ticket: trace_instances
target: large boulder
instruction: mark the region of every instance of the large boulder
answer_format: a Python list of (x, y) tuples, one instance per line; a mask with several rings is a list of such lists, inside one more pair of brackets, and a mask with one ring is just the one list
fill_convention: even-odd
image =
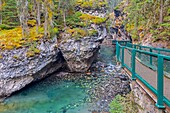
[(87, 71), (96, 57), (99, 49), (100, 49), (100, 43), (102, 42), (106, 35), (107, 34), (106, 29), (106, 28), (102, 26), (92, 25), (93, 29), (96, 29), (94, 30), (98, 31), (98, 35), (96, 35), (84, 37), (80, 39), (76, 40), (77, 39), (73, 37), (69, 39), (67, 39), (65, 40), (60, 43), (59, 47), (63, 55), (63, 56), (67, 63), (68, 67), (71, 72), (83, 72)]
[(14, 50), (10, 50), (2, 51), (0, 53), (2, 56), (2, 58), (0, 60), (0, 97), (1, 99), (5, 97), (10, 95), (12, 93), (19, 90), (24, 87), (31, 82), (39, 80), (45, 77), (59, 69), (59, 68), (63, 66), (64, 60), (60, 52), (56, 46), (56, 39), (55, 39), (48, 41), (44, 41), (42, 40), (40, 44), (37, 46), (40, 51), (40, 54), (38, 54), (32, 57), (28, 57), (27, 54), (28, 48), (23, 48)]

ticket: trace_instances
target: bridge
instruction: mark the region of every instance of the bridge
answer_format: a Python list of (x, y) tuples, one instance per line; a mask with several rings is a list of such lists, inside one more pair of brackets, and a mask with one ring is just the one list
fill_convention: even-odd
[(167, 108), (169, 112), (170, 106), (170, 51), (169, 49), (159, 48), (137, 45), (130, 43), (130, 41), (118, 41), (114, 40), (113, 39), (112, 44), (116, 45), (116, 58), (118, 62), (120, 62), (122, 67), (131, 75), (131, 79), (134, 81), (138, 82), (140, 86), (144, 88), (144, 89), (152, 98), (155, 102), (157, 104), (155, 104), (158, 109), (163, 109)]

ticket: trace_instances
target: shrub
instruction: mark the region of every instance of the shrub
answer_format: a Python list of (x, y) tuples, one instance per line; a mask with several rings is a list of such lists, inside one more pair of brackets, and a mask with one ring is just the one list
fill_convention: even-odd
[(124, 99), (121, 95), (117, 95), (112, 101), (109, 105), (110, 109), (110, 113), (126, 113), (122, 110), (124, 109), (122, 105), (122, 104), (124, 100)]
[(13, 26), (9, 26), (5, 24), (0, 24), (0, 29), (3, 30), (9, 30), (15, 28)]
[(110, 112), (113, 113), (138, 113), (140, 108), (140, 110), (144, 109), (137, 103), (136, 103), (135, 99), (139, 99), (133, 94), (135, 93), (132, 92), (130, 93), (125, 96), (117, 95), (112, 101), (109, 105), (110, 109)]

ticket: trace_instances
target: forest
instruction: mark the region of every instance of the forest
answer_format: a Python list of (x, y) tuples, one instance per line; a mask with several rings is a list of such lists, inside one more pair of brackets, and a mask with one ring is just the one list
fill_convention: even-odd
[[(109, 26), (112, 26), (106, 19), (110, 17), (111, 18), (110, 14), (116, 9), (120, 10), (126, 14), (125, 19), (119, 20), (118, 24), (123, 24), (134, 40), (140, 41), (144, 38), (146, 34), (152, 34), (152, 40), (153, 42), (161, 40), (165, 41), (169, 41), (170, 37), (170, 1), (168, 0), (125, 0), (121, 2), (118, 6), (115, 5), (121, 1), (117, 0), (68, 0), (9, 0), (0, 0), (0, 49), (8, 49), (19, 48), (24, 45), (28, 45), (38, 40), (43, 37), (52, 37), (57, 34), (58, 36), (62, 32), (67, 32), (72, 33), (73, 36), (79, 37), (95, 33), (95, 31), (91, 31), (88, 33), (80, 28), (85, 28), (91, 23), (99, 24), (107, 21)], [(78, 7), (90, 9), (95, 9), (103, 7), (107, 7), (107, 17), (102, 17), (104, 18), (99, 17), (91, 16), (78, 11), (77, 10)]]

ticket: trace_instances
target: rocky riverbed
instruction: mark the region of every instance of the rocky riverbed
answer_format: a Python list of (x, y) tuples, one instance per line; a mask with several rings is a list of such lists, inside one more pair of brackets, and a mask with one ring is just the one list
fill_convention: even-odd
[[(102, 46), (97, 59), (86, 73), (75, 73), (61, 72), (53, 74), (49, 77), (37, 83), (33, 83), (32, 85), (25, 88), (4, 101), (0, 106), (1, 112), (6, 113), (19, 113), (24, 111), (30, 112), (34, 112), (39, 111), (38, 106), (45, 106), (40, 112), (45, 113), (48, 111), (60, 113), (88, 113), (105, 112), (109, 112), (109, 104), (112, 100), (117, 94), (121, 94), (121, 95), (129, 93), (131, 91), (130, 86), (130, 81), (126, 74), (122, 70), (120, 66), (115, 64), (113, 57), (114, 55), (112, 47), (108, 47)], [(34, 94), (34, 99), (33, 97)]]

